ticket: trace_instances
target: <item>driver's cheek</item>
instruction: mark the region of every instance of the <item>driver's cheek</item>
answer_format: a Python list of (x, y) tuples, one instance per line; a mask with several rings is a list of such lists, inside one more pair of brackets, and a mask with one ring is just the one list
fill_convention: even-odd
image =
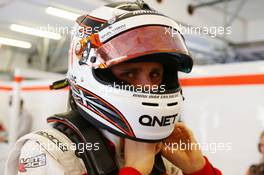
[(150, 87), (159, 85), (161, 82), (161, 80), (156, 78), (152, 78), (148, 76), (144, 75), (138, 75), (140, 76), (136, 76), (134, 80), (130, 83), (133, 85), (140, 86), (150, 86)]
[(162, 78), (160, 77), (155, 77), (157, 78), (152, 78), (152, 83), (154, 87), (154, 85), (157, 86), (161, 85), (162, 81)]

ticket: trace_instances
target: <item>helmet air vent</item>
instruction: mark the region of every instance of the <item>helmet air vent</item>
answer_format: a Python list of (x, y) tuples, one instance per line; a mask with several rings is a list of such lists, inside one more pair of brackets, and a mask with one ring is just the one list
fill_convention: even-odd
[(158, 103), (154, 103), (142, 102), (142, 105), (147, 106), (159, 106), (159, 104)]

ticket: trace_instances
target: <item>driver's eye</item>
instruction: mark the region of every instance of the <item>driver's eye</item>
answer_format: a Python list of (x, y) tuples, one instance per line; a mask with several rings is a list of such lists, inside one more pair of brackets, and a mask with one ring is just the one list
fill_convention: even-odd
[(129, 78), (127, 79), (135, 78), (137, 76), (136, 72), (128, 71), (129, 72), (125, 72), (121, 74), (121, 77), (124, 78)]
[(127, 72), (126, 75), (126, 77), (131, 78), (132, 78), (136, 75), (132, 72)]
[(161, 76), (161, 72), (159, 71), (154, 71), (150, 73), (150, 78), (160, 78)]
[(153, 72), (155, 73), (151, 73), (150, 76), (152, 78), (156, 78), (160, 76), (160, 73), (158, 72)]

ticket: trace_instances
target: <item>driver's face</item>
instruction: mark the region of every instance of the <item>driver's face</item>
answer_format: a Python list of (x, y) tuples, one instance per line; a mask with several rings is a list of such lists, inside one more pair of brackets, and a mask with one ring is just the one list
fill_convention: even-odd
[(119, 80), (134, 86), (138, 85), (145, 86), (147, 85), (151, 87), (152, 86), (158, 86), (161, 84), (163, 75), (163, 66), (161, 63), (153, 62), (139, 62), (137, 63), (122, 63), (115, 66), (111, 68), (111, 69), (113, 73)]

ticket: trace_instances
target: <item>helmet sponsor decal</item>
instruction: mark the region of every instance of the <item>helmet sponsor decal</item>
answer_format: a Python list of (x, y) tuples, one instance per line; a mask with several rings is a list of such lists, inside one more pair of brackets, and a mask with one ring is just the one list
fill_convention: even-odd
[(179, 97), (179, 94), (178, 93), (166, 95), (162, 94), (141, 94), (135, 93), (131, 96), (134, 97), (139, 98), (154, 99), (171, 99)]
[(111, 25), (124, 19), (126, 19), (132, 17), (143, 15), (156, 15), (165, 16), (157, 11), (153, 10), (137, 10), (135, 11), (131, 11), (133, 12), (129, 11), (123, 12), (123, 13), (112, 18), (107, 21), (107, 23), (102, 24), (102, 28), (99, 30), (101, 30), (108, 27), (108, 28), (112, 26)]
[(28, 157), (22, 158), (20, 158), (19, 161), (19, 166), (18, 171), (22, 173), (25, 172), (27, 172), (27, 168), (36, 168), (41, 167), (46, 165), (46, 154), (42, 153), (44, 154), (42, 154), (32, 157), (26, 158)]
[(56, 145), (57, 145), (58, 148), (63, 152), (69, 151), (68, 150), (68, 149), (66, 145), (62, 143), (59, 139), (52, 135), (46, 132), (42, 131), (38, 131), (38, 132), (35, 133), (39, 135), (40, 135), (46, 138), (47, 138)]
[(107, 33), (103, 34), (100, 38), (103, 40), (107, 40), (113, 36), (119, 33), (121, 33), (121, 32), (126, 30), (127, 29), (126, 24), (122, 24), (113, 28), (112, 27), (111, 25), (107, 28), (110, 29)]
[(139, 10), (131, 12), (134, 14), (132, 15), (138, 15), (151, 14), (157, 14), (162, 15), (158, 12), (153, 10)]
[(145, 14), (149, 15), (153, 14), (154, 15), (160, 15), (165, 16), (156, 11), (152, 10), (137, 10), (135, 11), (129, 12), (129, 11), (122, 14), (117, 17), (118, 20), (117, 21), (130, 17), (140, 15), (147, 15)]
[(142, 115), (139, 119), (139, 123), (144, 126), (148, 126), (153, 127), (158, 126), (162, 127), (163, 126), (168, 126), (174, 124), (178, 115), (179, 114), (173, 114), (175, 115), (163, 116), (161, 118), (156, 116)]

